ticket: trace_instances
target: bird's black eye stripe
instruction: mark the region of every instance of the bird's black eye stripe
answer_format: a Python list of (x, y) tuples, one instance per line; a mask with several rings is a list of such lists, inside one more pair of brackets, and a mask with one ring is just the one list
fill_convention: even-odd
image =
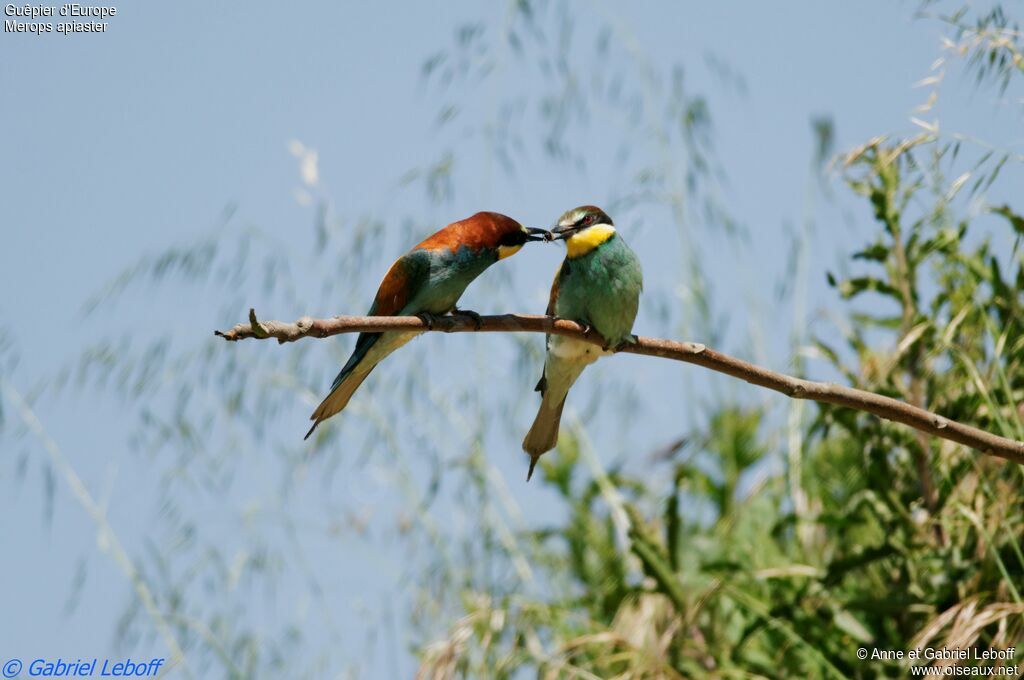
[(500, 239), (499, 244), (505, 246), (520, 246), (525, 244), (527, 240), (527, 234), (522, 230), (515, 230), (504, 234)]

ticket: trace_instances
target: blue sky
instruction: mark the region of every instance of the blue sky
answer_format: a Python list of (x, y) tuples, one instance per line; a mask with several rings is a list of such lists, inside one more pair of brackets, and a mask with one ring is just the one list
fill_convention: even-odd
[[(159, 327), (182, 343), (240, 319), (246, 304), (280, 317), (362, 311), (357, 309), (263, 309), (259, 291), (237, 290), (239, 317), (231, 318), (208, 299), (212, 289), (165, 291), (150, 302), (136, 294), (100, 320), (81, 318), (84, 302), (142, 254), (193, 241), (217, 227), (227, 206), (233, 206), (232, 223), (257, 227), (302, 259), (310, 257), (312, 210), (294, 198), (301, 180), (288, 143), (296, 139), (319, 153), (319, 191), (344, 219), (384, 214), (388, 245), (401, 243), (403, 219), (421, 231), (484, 209), (503, 211), (528, 224), (545, 225), (574, 204), (614, 200), (622, 173), (614, 164), (614, 129), (599, 111), (570, 135), (588, 157), (586, 171), (575, 173), (531, 150), (514, 176), (505, 176), (477, 134), (498, 101), (536, 86), (512, 67), (478, 86), (458, 82), (447, 93), (422, 81), (421, 66), (466, 21), (484, 22), (489, 38), (505, 18), (506, 6), (463, 1), (440, 4), (313, 2), (287, 9), (272, 3), (148, 3), (120, 6), (105, 35), (0, 35), (0, 124), (5, 132), (1, 162), (0, 324), (14, 340), (20, 362), (6, 378), (23, 393), (73, 359), (81, 345), (105, 334), (105, 325)], [(863, 2), (612, 4), (575, 5), (583, 45), (589, 25), (609, 21), (658, 68), (684, 64), (687, 91), (708, 96), (716, 159), (724, 174), (718, 195), (748, 236), (733, 239), (695, 222), (717, 303), (736, 309), (724, 349), (786, 368), (792, 309), (773, 309), (771, 291), (787, 273), (788, 234), (806, 215), (814, 141), (809, 122), (819, 115), (833, 118), (840, 151), (881, 133), (916, 131), (909, 118), (930, 90), (914, 87), (940, 55), (941, 24), (913, 18), (915, 3)], [(0, 657), (112, 654), (113, 629), (131, 597), (123, 575), (96, 547), (95, 527), (58, 478), (53, 524), (43, 521), (45, 479), (17, 475), (17, 455), (44, 456), (33, 438), (0, 438), (0, 531), (7, 554), (0, 565), (0, 610), (19, 614), (0, 617)], [(46, 397), (35, 404), (37, 414), (94, 494), (109, 503), (109, 518), (134, 556), (143, 552), (154, 518), (146, 463), (126, 454), (130, 408), (106, 395), (96, 399), (79, 392)], [(869, 211), (834, 181), (832, 203), (816, 193), (806, 286), (812, 311), (837, 303), (823, 276), (873, 232)], [(951, 68), (939, 95), (944, 130), (961, 131), (1022, 151), (1019, 110)], [(360, 658), (365, 608), (396, 588), (404, 556), (398, 542), (382, 541), (371, 549), (362, 542), (364, 592), (338, 590), (337, 627), (354, 642), (343, 653)], [(561, 253), (554, 247), (521, 253), (514, 260), (516, 284), (470, 289), (465, 305), (479, 311), (539, 311)], [(664, 211), (636, 209), (620, 221), (627, 239), (642, 257), (652, 299), (671, 300), (681, 286), (678, 249), (666, 249), (659, 230)], [(398, 181), (410, 167), (431, 163), (450, 149), (456, 154), (455, 196), (437, 205)], [(362, 669), (409, 671), (414, 663), (402, 644), (374, 648)], [(660, 398), (651, 419), (667, 425), (644, 435), (651, 446), (677, 433), (674, 401)], [(653, 365), (629, 361), (638, 381), (650, 380), (654, 396), (675, 394)], [(91, 565), (78, 608), (69, 616), (64, 609), (81, 557)], [(324, 368), (316, 392), (332, 377), (345, 345), (311, 350)], [(300, 266), (291, 272), (299, 301), (321, 284)], [(446, 129), (435, 126), (436, 110), (447, 99), (458, 103), (460, 114)], [(746, 394), (747, 387), (704, 377), (695, 380), (718, 394)], [(516, 493), (540, 493), (518, 486), (520, 459), (500, 463)], [(544, 130), (528, 115), (520, 130), (532, 150)], [(640, 332), (665, 332), (648, 306), (637, 325)], [(142, 642), (130, 654), (157, 657), (166, 651), (156, 639)], [(275, 346), (246, 350), (251, 361), (292, 350)], [(709, 64), (709, 55), (740, 76), (741, 89)], [(274, 485), (268, 468), (253, 470), (253, 484)], [(280, 425), (280, 436), (305, 427), (299, 417)], [(509, 417), (527, 425), (531, 401)], [(537, 519), (532, 502), (524, 499), (528, 521)], [(335, 553), (311, 548), (313, 562)], [(241, 615), (273, 617), (255, 607)]]

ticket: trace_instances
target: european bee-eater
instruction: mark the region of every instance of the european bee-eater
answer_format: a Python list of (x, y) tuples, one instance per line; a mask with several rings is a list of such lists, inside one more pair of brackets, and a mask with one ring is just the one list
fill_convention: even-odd
[(536, 389), (542, 393), (542, 402), (535, 420), (523, 443), (523, 448), (531, 457), (528, 481), (540, 456), (556, 446), (561, 415), (568, 391), (587, 366), (623, 343), (636, 341), (631, 331), (637, 313), (642, 285), (642, 273), (638, 258), (617, 233), (610, 218), (599, 208), (587, 205), (563, 213), (552, 233), (554, 238), (566, 241), (567, 254), (554, 280), (547, 310), (548, 315), (572, 320), (597, 331), (607, 343), (605, 350), (591, 343), (561, 336), (548, 336), (544, 371)]
[[(464, 220), (452, 223), (429, 237), (397, 260), (384, 276), (374, 300), (367, 314), (371, 316), (416, 315), (429, 323), (432, 316), (454, 312), (476, 317), (474, 312), (456, 309), (456, 304), (468, 285), (492, 264), (515, 253), (527, 242), (542, 240), (549, 233), (542, 229), (526, 228), (507, 216), (491, 212), (480, 212)], [(384, 332), (359, 334), (352, 354), (332, 384), (330, 393), (311, 415), (314, 424), (306, 435), (307, 439), (320, 423), (344, 409), (355, 391), (380, 361), (419, 333)]]

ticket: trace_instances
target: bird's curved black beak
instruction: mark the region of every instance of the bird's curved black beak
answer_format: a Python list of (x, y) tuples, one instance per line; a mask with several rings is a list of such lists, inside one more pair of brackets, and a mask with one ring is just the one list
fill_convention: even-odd
[(548, 230), (540, 228), (526, 228), (527, 235), (526, 239), (528, 242), (533, 241), (550, 241), (554, 239)]
[(550, 234), (550, 240), (563, 240), (569, 238), (581, 229), (578, 225), (569, 224), (571, 225), (557, 225), (551, 229)]

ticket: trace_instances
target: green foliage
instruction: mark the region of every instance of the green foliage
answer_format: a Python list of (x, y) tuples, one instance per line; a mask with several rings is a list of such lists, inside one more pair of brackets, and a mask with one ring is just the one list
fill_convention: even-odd
[[(444, 662), (428, 648), (423, 668), (428, 677), (445, 677), (444, 664), (461, 657), (460, 675), (475, 677), (495, 668), (537, 667), (539, 677), (906, 677), (908, 661), (863, 662), (855, 655), (859, 647), (906, 651), (918, 647), (1014, 647), (1024, 643), (1024, 608), (1019, 591), (1024, 575), (1024, 498), (1020, 468), (862, 413), (823, 405), (808, 425), (800, 486), (809, 511), (796, 515), (790, 489), (770, 463), (777, 439), (761, 410), (728, 406), (717, 409), (705, 427), (653, 457), (643, 477), (586, 475), (580, 430), (562, 439), (558, 457), (544, 462), (543, 479), (558, 493), (568, 517), (524, 541), (551, 583), (551, 595), (536, 601), (510, 595), (495, 601), (476, 593), (470, 616), (502, 621), (501, 628), (444, 648), (455, 655)], [(986, 214), (959, 216), (939, 175), (947, 152), (934, 139), (892, 144), (877, 141), (846, 156), (848, 184), (867, 199), (880, 228), (876, 241), (852, 257), (865, 272), (833, 283), (843, 297), (866, 307), (852, 312), (844, 348), (816, 341), (824, 356), (857, 387), (893, 396), (1007, 436), (1022, 437), (1020, 404), (1024, 395), (1024, 257), (1018, 248), (1021, 217), (1007, 206), (992, 209), (1005, 220), (983, 235), (974, 233)], [(658, 478), (672, 480), (667, 495), (659, 491)], [(1012, 242), (1009, 252), (991, 245)]]

